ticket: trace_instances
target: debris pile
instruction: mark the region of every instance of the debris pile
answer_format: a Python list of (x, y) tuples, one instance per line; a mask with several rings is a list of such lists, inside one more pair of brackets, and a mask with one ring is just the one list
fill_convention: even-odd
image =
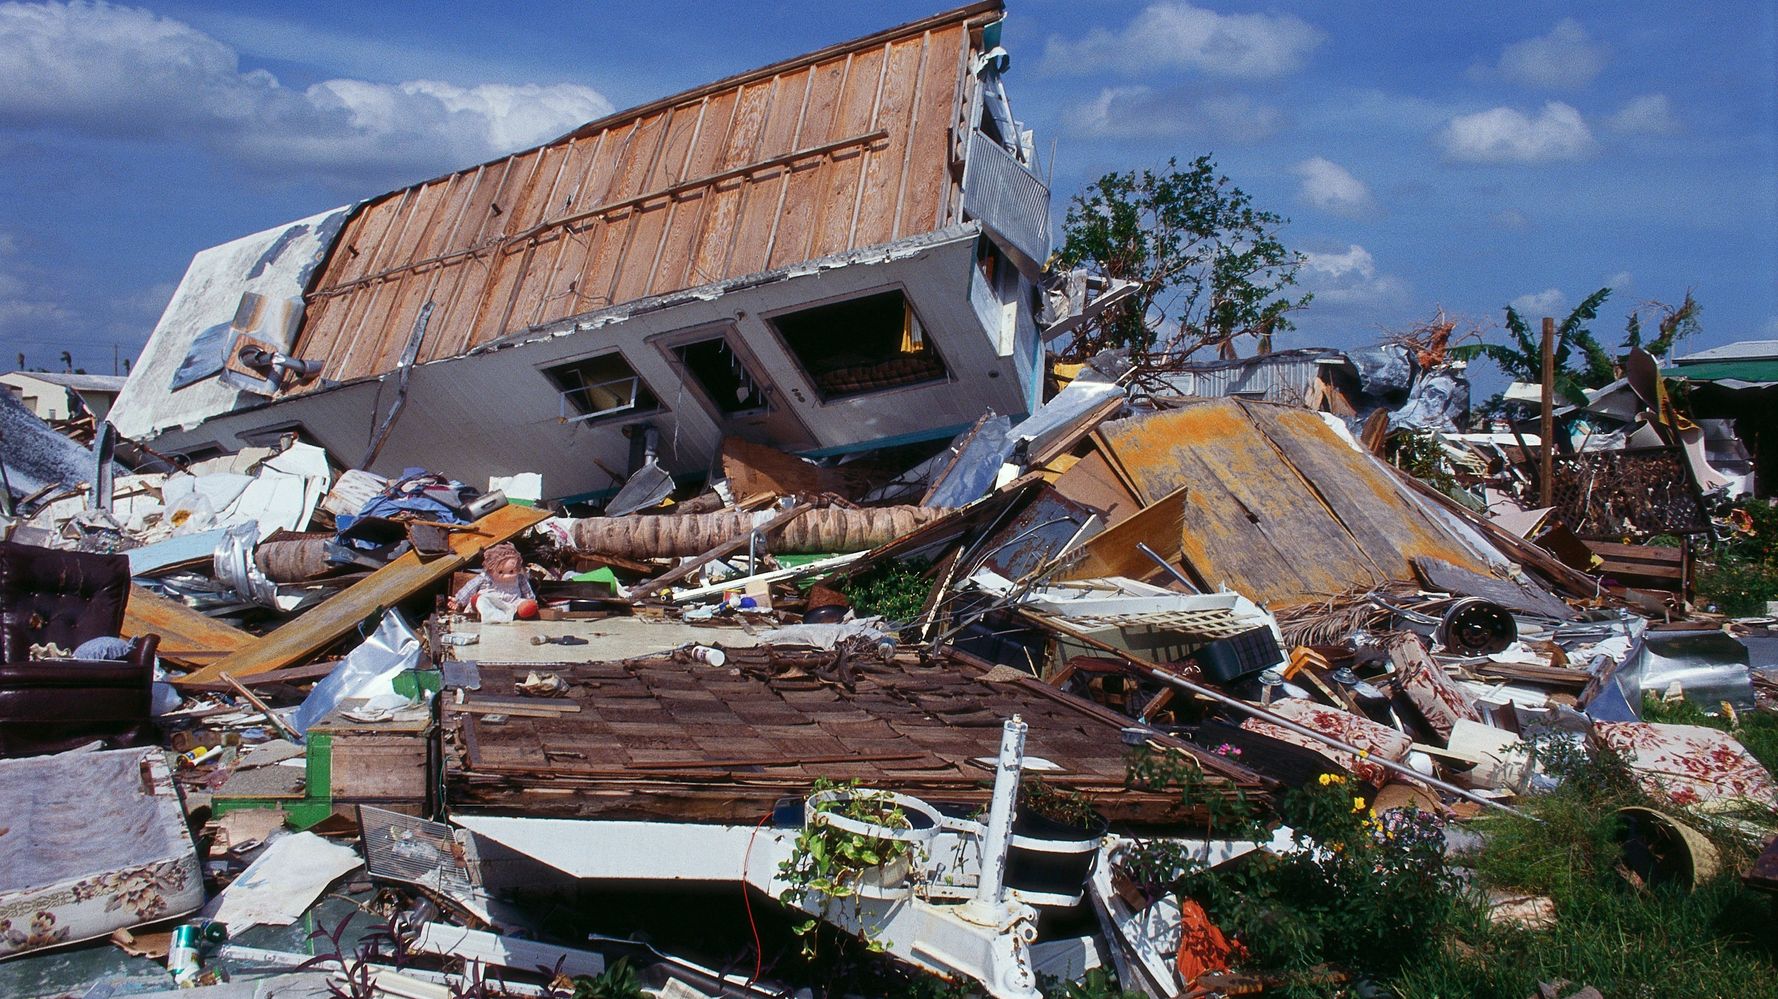
[[(897, 73), (931, 65), (968, 154), (935, 142), (915, 156), (887, 126), (795, 151), (657, 193), (686, 203), (769, 181), (787, 219), (804, 197), (782, 170), (847, 154), (964, 178), (957, 213), (933, 191), (931, 233), (848, 239), (815, 262), (727, 262), (702, 290), (635, 286), (612, 310), (549, 317), (540, 289), (500, 299), (523, 328), (494, 340), (427, 294), (402, 294), (377, 357), (355, 352), (351, 296), (424, 270), (368, 252), (404, 198), (200, 257), (201, 278), (234, 263), (313, 291), (269, 310), (263, 282), (241, 293), (257, 306), (203, 326), (221, 282), (181, 290), (138, 375), (117, 404), (119, 425), (168, 424), (144, 444), (100, 421), (88, 449), (56, 435), (4, 399), (7, 540), (0, 542), (1, 957), (109, 938), (79, 951), (105, 995), (266, 978), (293, 995), (766, 996), (813, 988), (872, 993), (930, 975), (1000, 999), (1031, 999), (1052, 979), (1168, 997), (1350, 982), (1358, 943), (1309, 969), (1272, 966), (1278, 943), (1233, 915), (1227, 891), (1277, 872), (1400, 906), (1398, 933), (1420, 933), (1415, 900), (1454, 890), (1449, 866), (1479, 815), (1514, 815), (1573, 775), (1562, 759), (1619, 760), (1649, 806), (1624, 815), (1626, 877), (1704, 882), (1724, 861), (1693, 824), (1729, 815), (1750, 843), (1773, 833), (1778, 784), (1737, 733), (1776, 710), (1772, 620), (1710, 615), (1696, 601), (1696, 553), (1737, 526), (1720, 507), (1756, 480), (1720, 469), (1646, 354), (1585, 406), (1549, 413), (1553, 433), (1463, 432), (1468, 383), (1438, 343), (1162, 365), (1110, 352), (1065, 365), (1044, 348), (1129, 290), (1096, 275), (1041, 273), (1048, 235), (988, 211), (1036, 182), (1029, 140), (1005, 106), (996, 4), (981, 4), (813, 57), (947, 43), (969, 59), (914, 54)], [(519, 368), (551, 378), (540, 423), (525, 385), (459, 443), (397, 423), (410, 395), (444, 408), (504, 386)], [(1537, 895), (1496, 898), (1494, 921), (1544, 928), (1563, 915)], [(540, 226), (489, 237), (503, 266), (544, 251)], [(602, 226), (658, 196), (643, 193), (560, 222)], [(846, 214), (869, 224), (902, 216), (856, 192)], [(326, 255), (335, 238), (364, 240), (365, 261)], [(715, 300), (754, 294), (765, 321)], [(582, 351), (593, 336), (648, 354)], [(881, 292), (881, 274), (902, 274), (916, 292)], [(1770, 849), (1747, 883), (1775, 884)], [(650, 392), (670, 374), (693, 396)], [(445, 272), (474, 248), (425, 260)], [(327, 364), (296, 356), (322, 340)]]

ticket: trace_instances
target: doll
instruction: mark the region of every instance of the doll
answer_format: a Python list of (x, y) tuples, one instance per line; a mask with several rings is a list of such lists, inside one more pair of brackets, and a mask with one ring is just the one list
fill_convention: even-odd
[(489, 547), (483, 554), (483, 570), (461, 588), (448, 602), (448, 609), (453, 612), (473, 613), (485, 621), (504, 621), (536, 618), (537, 602), (525, 570), (524, 561), (512, 543), (501, 543)]

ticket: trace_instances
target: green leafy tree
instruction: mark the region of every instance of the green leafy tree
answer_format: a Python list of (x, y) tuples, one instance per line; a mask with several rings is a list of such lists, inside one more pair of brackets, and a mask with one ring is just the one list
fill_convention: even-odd
[[(1582, 389), (1603, 387), (1616, 377), (1613, 358), (1599, 343), (1589, 326), (1612, 289), (1606, 286), (1589, 295), (1556, 327), (1554, 343), (1554, 387), (1557, 397), (1583, 405), (1587, 400)], [(1542, 377), (1542, 329), (1534, 333), (1514, 308), (1508, 304), (1505, 310), (1505, 327), (1511, 343), (1474, 343), (1452, 348), (1451, 355), (1462, 360), (1472, 360), (1479, 356), (1492, 360), (1508, 375), (1519, 381), (1538, 383)]]
[(1286, 218), (1254, 207), (1251, 198), (1218, 172), (1212, 158), (1202, 155), (1182, 170), (1171, 158), (1165, 170), (1106, 174), (1070, 201), (1064, 223), (1064, 239), (1056, 259), (1064, 267), (1087, 266), (1107, 276), (1140, 282), (1138, 291), (1077, 334), (1069, 352), (1078, 358), (1108, 347), (1129, 347), (1137, 357), (1160, 355), (1184, 356), (1206, 345), (1230, 352), (1236, 339), (1251, 335), (1264, 344), (1272, 334), (1293, 328), (1286, 314), (1307, 305), (1311, 296), (1291, 297), (1303, 256), (1286, 248), (1276, 235)]

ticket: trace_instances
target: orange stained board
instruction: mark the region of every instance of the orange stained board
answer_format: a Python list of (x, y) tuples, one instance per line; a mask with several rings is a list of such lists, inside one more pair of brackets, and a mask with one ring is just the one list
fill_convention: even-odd
[(1288, 406), (1226, 399), (1192, 403), (1174, 410), (1102, 425), (1103, 441), (1145, 496), (1161, 497), (1185, 487), (1182, 552), (1199, 577), (1212, 586), (1226, 585), (1274, 608), (1307, 603), (1392, 582), (1413, 583), (1413, 557), (1431, 556), (1486, 575), (1489, 567), (1473, 550), (1400, 489), (1386, 465), (1342, 441), (1314, 412)]
[(151, 634), (159, 636), (158, 655), (173, 662), (190, 666), (200, 666), (242, 649), (255, 642), (256, 637), (194, 610), (179, 602), (160, 596), (141, 586), (132, 584), (126, 606), (122, 635), (130, 638)]
[(213, 683), (225, 673), (241, 678), (300, 663), (349, 633), (373, 615), (448, 577), (487, 547), (511, 537), (550, 516), (546, 510), (514, 505), (496, 511), (472, 525), (478, 533), (459, 531), (450, 533), (451, 554), (424, 561), (411, 551), (292, 620), (270, 634), (192, 674), (172, 680), (176, 683)]

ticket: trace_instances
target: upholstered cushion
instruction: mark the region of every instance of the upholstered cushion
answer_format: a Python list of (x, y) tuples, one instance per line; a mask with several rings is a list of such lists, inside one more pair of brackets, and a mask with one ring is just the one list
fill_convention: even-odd
[[(1290, 698), (1269, 705), (1274, 714), (1312, 730), (1337, 738), (1366, 752), (1368, 756), (1399, 762), (1405, 759), (1411, 748), (1411, 740), (1404, 734), (1355, 714), (1302, 699)], [(1362, 758), (1269, 722), (1251, 718), (1241, 723), (1244, 729), (1313, 750), (1332, 760), (1361, 780), (1377, 784), (1387, 777), (1387, 771), (1370, 758)]]
[(0, 661), (15, 663), (27, 660), (31, 644), (51, 642), (69, 650), (92, 638), (119, 634), (129, 591), (129, 568), (126, 556), (69, 552), (7, 542), (0, 544)]

